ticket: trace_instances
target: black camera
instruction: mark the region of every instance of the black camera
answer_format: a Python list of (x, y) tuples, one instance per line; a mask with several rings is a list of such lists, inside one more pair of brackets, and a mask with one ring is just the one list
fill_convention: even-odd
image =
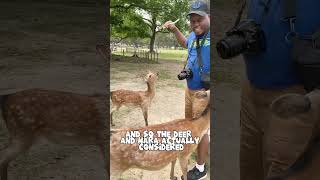
[(193, 74), (191, 69), (187, 68), (185, 68), (177, 75), (179, 76), (177, 76), (179, 80), (187, 79), (192, 78)]
[(264, 33), (259, 24), (257, 24), (254, 20), (248, 19), (241, 22), (226, 33), (226, 35), (223, 39), (218, 42), (216, 46), (218, 53), (221, 58), (226, 59), (231, 58), (238, 55), (242, 53), (249, 53), (254, 54), (259, 53), (265, 50), (265, 37)]

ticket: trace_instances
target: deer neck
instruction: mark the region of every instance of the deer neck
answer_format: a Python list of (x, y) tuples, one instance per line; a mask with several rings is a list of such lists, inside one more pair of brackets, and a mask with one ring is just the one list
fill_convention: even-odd
[(155, 83), (153, 82), (154, 83), (148, 82), (147, 81), (148, 90), (147, 88), (147, 92), (152, 98), (155, 94)]
[(204, 114), (198, 118), (193, 120), (193, 124), (197, 127), (200, 127), (197, 129), (199, 129), (201, 133), (202, 130), (202, 132), (206, 130), (210, 127), (210, 107), (206, 107), (208, 108)]

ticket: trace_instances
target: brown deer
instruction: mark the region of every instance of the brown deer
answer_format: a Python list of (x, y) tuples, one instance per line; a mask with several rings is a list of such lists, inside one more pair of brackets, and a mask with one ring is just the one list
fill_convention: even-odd
[[(28, 150), (38, 138), (43, 137), (52, 142), (63, 144), (90, 145), (96, 145), (100, 147), (101, 152), (105, 159), (106, 153), (106, 143), (108, 143), (106, 139), (107, 123), (106, 119), (107, 113), (107, 96), (88, 96), (52, 90), (30, 89), (5, 96), (2, 100), (2, 114), (10, 136), (9, 144), (6, 148), (0, 151), (0, 172), (1, 180), (7, 180), (7, 174), (8, 164), (20, 154)], [(108, 163), (106, 163), (106, 170), (108, 173)]]
[(147, 88), (148, 87), (146, 91), (138, 91), (124, 90), (122, 89), (114, 91), (111, 92), (111, 96), (112, 106), (110, 118), (111, 120), (111, 125), (115, 126), (114, 125), (112, 116), (114, 112), (118, 110), (122, 106), (137, 107), (141, 108), (144, 118), (146, 126), (148, 126), (148, 108), (151, 104), (153, 97), (154, 99), (155, 93), (155, 85), (156, 81), (158, 78), (158, 73), (153, 73), (149, 71), (149, 73), (145, 76), (145, 80), (147, 84)]
[[(276, 142), (278, 146), (273, 145), (269, 151), (275, 155), (277, 159), (283, 158), (293, 160), (288, 164), (292, 166), (280, 174), (277, 173), (278, 179), (289, 180), (298, 180), (302, 179), (315, 180), (319, 180), (320, 150), (319, 152), (320, 143), (319, 139), (320, 135), (320, 89), (316, 89), (304, 95), (291, 93), (283, 95), (275, 99), (270, 106), (271, 108), (274, 121), (269, 122), (269, 127), (272, 131), (271, 141), (275, 137), (282, 137), (287, 140), (280, 143)], [(284, 162), (282, 169), (287, 165)], [(266, 140), (267, 144), (269, 142), (267, 138)], [(289, 145), (285, 142), (292, 143)], [(291, 145), (295, 143), (295, 147)]]
[(196, 148), (198, 144), (185, 144), (183, 150), (163, 151), (156, 150), (148, 151), (144, 151), (139, 149), (139, 145), (137, 143), (133, 144), (121, 144), (120, 142), (122, 137), (125, 137), (126, 133), (130, 131), (138, 131), (141, 135), (145, 130), (154, 132), (155, 135), (157, 131), (168, 131), (172, 134), (174, 130), (175, 131), (186, 131), (188, 130), (192, 132), (192, 136), (201, 138), (207, 131), (210, 125), (210, 91), (200, 91), (195, 94), (195, 101), (199, 101), (195, 105), (206, 103), (205, 109), (200, 116), (192, 119), (177, 119), (166, 123), (140, 128), (136, 128), (120, 129), (112, 131), (111, 139), (110, 144), (110, 163), (111, 167), (110, 171), (116, 175), (125, 171), (131, 168), (138, 168), (148, 170), (159, 170), (163, 168), (171, 162), (171, 167), (170, 178), (175, 180), (174, 173), (174, 167), (177, 159), (179, 159), (180, 164), (183, 174), (184, 179), (187, 180), (187, 170), (188, 160), (191, 154)]

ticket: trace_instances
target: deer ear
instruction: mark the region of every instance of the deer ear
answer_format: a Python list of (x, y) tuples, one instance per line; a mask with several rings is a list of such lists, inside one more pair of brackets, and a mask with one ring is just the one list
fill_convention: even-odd
[(156, 75), (159, 76), (159, 72), (157, 72)]

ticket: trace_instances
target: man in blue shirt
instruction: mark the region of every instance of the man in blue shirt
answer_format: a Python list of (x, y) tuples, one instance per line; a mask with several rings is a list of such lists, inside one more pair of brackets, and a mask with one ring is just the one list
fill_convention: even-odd
[[(188, 56), (187, 63), (186, 67), (192, 70), (193, 77), (187, 78), (187, 88), (185, 92), (185, 118), (191, 118), (195, 116), (200, 113), (195, 111), (197, 110), (192, 109), (193, 99), (194, 101), (194, 94), (198, 91), (206, 89), (201, 79), (201, 73), (206, 73), (210, 74), (210, 23), (209, 6), (208, 2), (201, 0), (196, 0), (191, 3), (191, 9), (188, 15), (190, 19), (190, 23), (192, 31), (188, 39), (187, 40), (177, 27), (171, 21), (165, 22), (164, 27), (169, 29), (175, 34), (176, 38), (181, 46), (188, 49)], [(207, 169), (205, 165), (205, 162), (207, 158), (209, 145), (209, 137), (206, 133), (201, 140), (198, 146), (197, 151), (197, 163), (195, 167), (188, 172), (188, 180), (204, 179), (207, 175)], [(200, 69), (198, 56), (196, 47), (197, 39), (199, 39), (198, 43), (201, 49), (201, 56), (202, 66)]]
[[(305, 90), (299, 79), (300, 78), (295, 68), (294, 63), (291, 57), (292, 44), (288, 35), (292, 31), (289, 22), (283, 20), (284, 6), (283, 1), (275, 0), (268, 1), (262, 0), (251, 0), (248, 9), (248, 18), (253, 20), (260, 25), (265, 34), (266, 44), (266, 48), (264, 52), (257, 54), (244, 54), (247, 77), (242, 89), (240, 119), (241, 129), (240, 152), (240, 180), (264, 180), (279, 177), (289, 171), (290, 167), (299, 159), (306, 150), (305, 143), (297, 142), (295, 138), (297, 134), (308, 143), (308, 140), (306, 132), (311, 133), (313, 127), (309, 127), (299, 121), (293, 121), (286, 125), (285, 121), (276, 118), (271, 110), (270, 105), (277, 97), (289, 93), (306, 94)], [(319, 13), (320, 1), (314, 0), (295, 0), (296, 6), (296, 11), (295, 30), (298, 35), (309, 35), (315, 32), (320, 26), (320, 15)]]

